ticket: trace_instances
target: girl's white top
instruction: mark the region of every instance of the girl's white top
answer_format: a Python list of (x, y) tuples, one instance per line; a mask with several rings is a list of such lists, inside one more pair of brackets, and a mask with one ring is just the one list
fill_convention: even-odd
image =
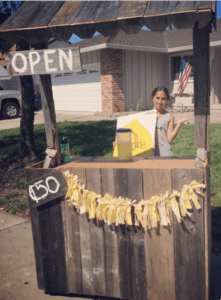
[(173, 154), (171, 144), (168, 142), (167, 137), (167, 131), (169, 122), (170, 114), (170, 113), (166, 111), (166, 113), (163, 117), (159, 118), (157, 117), (156, 125), (155, 142), (155, 149), (154, 156), (172, 156)]

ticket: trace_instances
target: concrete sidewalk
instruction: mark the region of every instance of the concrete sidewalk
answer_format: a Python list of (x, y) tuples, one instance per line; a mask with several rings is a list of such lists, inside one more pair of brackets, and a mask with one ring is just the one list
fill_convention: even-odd
[[(37, 282), (35, 264), (32, 235), (31, 222), (23, 218), (1, 211), (0, 212), (0, 288), (0, 300), (45, 300), (50, 299), (67, 300), (68, 296), (53, 295), (53, 296), (45, 294), (43, 290), (39, 290), (37, 286)], [(211, 273), (210, 296), (210, 300), (221, 300), (221, 257), (213, 254), (212, 258)], [(74, 298), (78, 300), (86, 298)]]
[[(31, 226), (31, 221), (2, 211), (0, 211), (0, 300), (45, 300), (50, 299), (67, 300), (67, 297), (63, 296), (53, 296), (46, 294), (43, 290), (39, 290), (37, 286), (37, 279), (36, 274), (34, 253)], [(83, 298), (74, 298), (79, 300)]]
[[(89, 121), (116, 120), (120, 114), (114, 113), (106, 113), (80, 112), (58, 111), (56, 111), (56, 121), (58, 122), (73, 121)], [(21, 117), (19, 117), (15, 119), (8, 120), (1, 117), (0, 118), (0, 130), (1, 130), (20, 127), (20, 123)], [(221, 123), (221, 105), (212, 105), (210, 109), (210, 122), (213, 123)], [(175, 123), (176, 124), (179, 118), (185, 116), (189, 114), (190, 116), (189, 124), (194, 124), (194, 113), (192, 112), (186, 112), (182, 113), (178, 112), (179, 113), (174, 113), (174, 117)], [(37, 111), (39, 112), (35, 112), (34, 125), (39, 124), (44, 124), (43, 112), (41, 111)], [(127, 112), (130, 113), (132, 112)]]

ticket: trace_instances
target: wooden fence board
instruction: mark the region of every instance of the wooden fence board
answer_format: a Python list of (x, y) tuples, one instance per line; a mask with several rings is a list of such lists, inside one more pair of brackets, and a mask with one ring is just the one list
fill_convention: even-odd
[(90, 223), (87, 215), (79, 215), (78, 218), (79, 218), (80, 236), (81, 255), (82, 273), (82, 293), (86, 295), (94, 295), (93, 275), (92, 256), (91, 251), (90, 230)]
[[(111, 297), (120, 298), (121, 294), (120, 293), (120, 278), (119, 269), (118, 248), (117, 233), (117, 229), (113, 224), (111, 226), (104, 222), (104, 236), (105, 258), (105, 262), (106, 284), (106, 296)], [(113, 169), (101, 169), (102, 195), (103, 197), (107, 193), (113, 197), (115, 196), (114, 187), (114, 174)]]
[[(146, 268), (145, 261), (145, 245), (144, 234), (141, 228), (133, 226), (127, 227), (124, 225), (120, 225), (122, 226), (118, 226), (118, 242), (119, 264), (120, 276), (121, 280), (120, 284), (121, 294), (121, 298), (128, 299), (147, 299), (147, 293), (146, 276), (145, 272)], [(127, 198), (141, 200), (143, 195), (142, 192), (142, 174), (141, 170), (136, 170), (114, 169), (115, 195), (117, 197), (121, 196)]]
[[(209, 290), (210, 284), (210, 274), (211, 256), (212, 250), (211, 221), (211, 201), (210, 197), (211, 193), (210, 186), (210, 167), (207, 165), (204, 169), (204, 182), (206, 185), (206, 187), (204, 199), (204, 214), (205, 234), (205, 282), (206, 296), (205, 300), (209, 300), (210, 288)], [(210, 165), (210, 151), (207, 155), (208, 161)]]
[(118, 247), (119, 266), (120, 280), (120, 291), (121, 297), (119, 298), (126, 299), (132, 299), (132, 279), (131, 272), (132, 274), (131, 265), (131, 240), (130, 242), (131, 236), (131, 228), (124, 226), (126, 225), (121, 225), (117, 227)]
[[(182, 223), (178, 223), (174, 215), (174, 247), (175, 267), (176, 289), (176, 300), (201, 300), (205, 299), (205, 261), (204, 226), (204, 222), (203, 207), (204, 209), (203, 197), (199, 196), (198, 197), (202, 210), (198, 212), (193, 204), (192, 214), (189, 218), (185, 218)], [(201, 182), (203, 178), (202, 170), (194, 170), (174, 169), (172, 172), (172, 185), (174, 190), (180, 191), (185, 184), (189, 184), (193, 180)]]
[[(106, 291), (105, 268), (105, 256), (104, 241), (103, 222), (99, 221), (98, 222), (94, 219), (90, 221), (90, 230), (91, 250), (92, 260), (93, 274), (94, 294), (97, 295), (106, 296)], [(101, 196), (101, 180), (100, 169), (86, 169), (87, 186), (86, 188), (91, 191), (95, 192)]]
[[(157, 230), (153, 229), (149, 230), (145, 233), (146, 266), (148, 291), (148, 300), (156, 300), (160, 299), (169, 300), (175, 300), (175, 278), (174, 253), (173, 228), (161, 226)], [(143, 179), (144, 199), (149, 199), (153, 196), (163, 194), (167, 191), (171, 193), (172, 188), (171, 175), (171, 170), (155, 170), (143, 170)]]
[[(79, 254), (78, 259), (80, 258), (80, 262), (82, 270), (82, 275), (81, 279), (82, 285), (81, 290), (82, 288), (82, 294), (89, 295), (94, 295), (93, 279), (92, 268), (92, 258), (91, 254), (90, 233), (90, 223), (87, 215), (80, 215), (75, 212), (74, 219), (75, 217), (77, 218), (73, 220), (77, 223), (79, 227), (74, 227), (74, 235), (78, 235), (78, 231), (79, 233), (80, 245), (80, 250)], [(81, 183), (86, 185), (86, 172), (85, 168), (71, 168), (73, 167), (68, 168), (68, 167), (64, 170), (68, 170), (70, 174), (73, 174), (78, 176), (79, 180)]]
[[(132, 273), (131, 266), (131, 228), (125, 226), (125, 225), (121, 225), (117, 227), (118, 247), (119, 266), (120, 278), (120, 284), (121, 298), (126, 299), (132, 299), (132, 280), (131, 271)], [(115, 196), (120, 197), (127, 198), (128, 194), (128, 174), (127, 169), (114, 169), (114, 176)]]
[(78, 215), (75, 208), (68, 200), (62, 202), (62, 212), (64, 228), (65, 239), (66, 259), (67, 279), (68, 293), (72, 293), (81, 294), (82, 292), (82, 266), (80, 257), (81, 257), (80, 239), (80, 235)]
[(38, 207), (39, 224), (41, 235), (43, 262), (43, 267), (45, 282), (45, 289), (48, 293), (52, 292), (59, 293), (67, 293), (68, 291), (66, 283), (67, 283), (66, 269), (65, 256), (65, 246), (64, 239), (63, 222), (61, 210), (61, 202), (65, 198), (57, 198), (56, 200), (52, 201)]
[[(38, 212), (37, 208), (34, 208), (32, 204), (33, 204), (33, 201), (29, 199), (29, 205), (31, 218), (32, 228), (33, 242), (35, 255), (36, 269), (38, 285), (39, 290), (40, 289), (45, 289), (45, 283), (43, 267), (42, 245), (41, 238), (41, 233), (39, 225), (39, 221)], [(28, 168), (25, 171), (25, 176), (26, 184), (31, 181), (43, 175), (51, 172), (51, 170), (45, 170), (41, 169), (35, 170)]]
[[(131, 238), (130, 242), (131, 250), (131, 259), (130, 263), (131, 267), (132, 291), (132, 298), (139, 300), (147, 300), (147, 278), (146, 274), (145, 251), (145, 236), (144, 229), (140, 226), (131, 226)], [(142, 170), (138, 169), (128, 170), (128, 198), (133, 200), (136, 199), (138, 203), (143, 197), (143, 185)], [(133, 209), (132, 207), (132, 219), (133, 217)]]

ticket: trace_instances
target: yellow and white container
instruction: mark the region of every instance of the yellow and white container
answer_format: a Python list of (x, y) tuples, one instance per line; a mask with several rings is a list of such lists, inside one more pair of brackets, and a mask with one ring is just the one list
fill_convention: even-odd
[[(136, 148), (137, 144), (137, 136), (131, 129), (127, 128), (121, 128), (116, 130), (117, 144), (118, 154), (118, 158), (121, 160), (130, 160), (132, 157), (132, 151)], [(135, 139), (135, 141), (132, 146), (132, 135), (134, 135)]]

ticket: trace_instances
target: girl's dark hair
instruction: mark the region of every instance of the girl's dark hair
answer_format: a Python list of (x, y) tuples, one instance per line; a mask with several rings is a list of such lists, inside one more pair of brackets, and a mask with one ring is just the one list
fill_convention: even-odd
[(163, 86), (159, 86), (155, 88), (152, 93), (151, 98), (151, 99), (155, 96), (157, 92), (162, 91), (164, 91), (165, 95), (166, 93), (167, 99), (168, 101), (170, 97), (169, 96), (169, 92), (167, 88)]

